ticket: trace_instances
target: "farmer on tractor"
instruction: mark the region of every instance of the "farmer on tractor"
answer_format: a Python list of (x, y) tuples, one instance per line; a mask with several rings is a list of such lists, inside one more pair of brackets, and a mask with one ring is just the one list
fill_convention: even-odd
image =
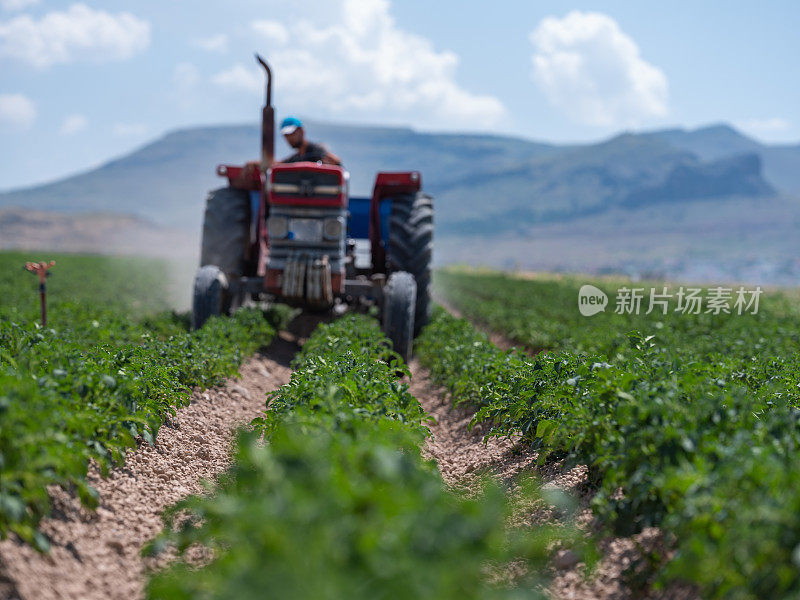
[(281, 162), (285, 163), (302, 162), (321, 162), (325, 164), (337, 165), (341, 165), (341, 161), (339, 157), (329, 151), (322, 145), (311, 142), (306, 139), (304, 129), (301, 121), (294, 117), (287, 117), (282, 121), (280, 130), (288, 144), (297, 151)]
[[(255, 56), (266, 75), (266, 97), (261, 120), (261, 160), (238, 165), (217, 165), (217, 174), (228, 179), (227, 185), (211, 191), (207, 197), (203, 228), (200, 265), (194, 281), (192, 327), (198, 329), (212, 316), (230, 314), (248, 301), (280, 301), (312, 311), (334, 311), (349, 306), (356, 310), (377, 309), (381, 315), (383, 329), (397, 353), (405, 359), (410, 358), (414, 337), (430, 319), (433, 236), (433, 198), (422, 191), (422, 180), (419, 171), (382, 171), (376, 174), (371, 196), (350, 197), (348, 172), (342, 168), (340, 159), (320, 145), (306, 141), (302, 123), (292, 116), (283, 120), (279, 129), (295, 153), (280, 163), (274, 160), (275, 122), (271, 101), (272, 73), (264, 58)], [(362, 240), (369, 249), (368, 260), (356, 260), (356, 240)]]

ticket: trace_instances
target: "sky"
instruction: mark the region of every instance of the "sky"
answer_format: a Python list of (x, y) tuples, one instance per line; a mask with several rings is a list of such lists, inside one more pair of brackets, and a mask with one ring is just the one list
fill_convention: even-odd
[(257, 50), (272, 64), (275, 74), (274, 104), (279, 115), (339, 122), (409, 126), (418, 130), (499, 133), (552, 142), (599, 141), (620, 132), (729, 123), (763, 143), (800, 143), (800, 79), (798, 75), (800, 4), (794, 0), (705, 2), (677, 0), (671, 2), (500, 0), (491, 3), (448, 0), (315, 0), (292, 2), (284, 0), (163, 0), (113, 1), (0, 0), (0, 190), (49, 181), (102, 164), (179, 127), (258, 122), (263, 96), (263, 77), (252, 56)]

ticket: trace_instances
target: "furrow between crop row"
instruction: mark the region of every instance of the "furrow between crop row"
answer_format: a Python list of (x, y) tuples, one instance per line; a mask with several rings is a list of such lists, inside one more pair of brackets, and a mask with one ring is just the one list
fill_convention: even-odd
[(562, 351), (531, 356), (499, 350), (465, 321), (454, 318), (440, 309), (416, 346), (421, 363), (430, 369), (432, 380), (477, 411), (472, 423), (485, 427), (489, 436), (510, 437), (539, 453), (539, 461), (562, 460), (574, 465), (589, 465), (588, 478), (595, 491), (592, 506), (609, 534), (630, 535), (657, 527), (666, 533), (667, 548), (648, 556), (650, 574), (658, 575), (661, 583), (691, 594), (693, 585), (707, 598), (792, 598), (800, 587), (795, 561), (800, 543), (797, 497), (793, 483), (799, 477), (796, 456), (800, 445), (800, 420), (791, 393), (782, 390), (782, 363), (772, 362), (773, 381), (757, 382), (759, 365), (754, 362), (743, 372), (715, 376), (727, 366), (697, 359), (684, 364), (674, 360), (671, 349), (660, 347), (652, 337), (631, 332), (628, 348), (607, 361), (604, 356), (578, 354)]
[[(543, 596), (542, 578), (554, 543), (565, 540), (577, 548), (578, 534), (568, 526), (507, 527), (515, 506), (496, 482), (485, 480), (465, 494), (446, 486), (434, 464), (421, 456), (420, 449), (428, 433), (429, 418), (399, 376), (409, 371), (390, 349), (375, 320), (359, 316), (348, 316), (316, 330), (295, 359), (291, 381), (271, 395), (270, 409), (254, 422), (256, 432), (239, 438), (234, 465), (220, 479), (212, 495), (191, 497), (168, 510), (167, 519), (173, 528), (150, 547), (155, 554), (176, 549), (182, 559), (152, 578), (148, 589), (150, 598), (236, 597), (357, 598), (499, 598)], [(518, 500), (544, 504), (534, 485), (520, 482)], [(515, 585), (496, 585), (499, 580)], [(202, 551), (198, 569), (198, 546)]]
[(281, 337), (262, 353), (246, 361), (239, 377), (227, 380), (224, 385), (205, 391), (194, 391), (187, 406), (177, 410), (169, 425), (161, 427), (152, 446), (145, 444), (126, 452), (124, 466), (114, 467), (105, 478), (94, 465), (86, 479), (99, 493), (99, 505), (96, 511), (85, 510), (77, 498), (57, 488), (49, 488), (54, 500), (54, 514), (41, 523), (41, 530), (51, 541), (50, 553), (42, 554), (27, 545), (11, 539), (0, 542), (0, 557), (9, 583), (16, 589), (7, 589), (7, 596), (35, 600), (59, 599), (102, 600), (108, 599), (131, 600), (143, 597), (147, 567), (155, 564), (142, 558), (141, 547), (162, 530), (161, 511), (185, 496), (203, 491), (202, 480), (211, 480), (229, 466), (231, 445), (234, 431), (245, 425), (264, 409), (264, 396), (289, 380), (288, 364), (297, 347), (290, 339)]

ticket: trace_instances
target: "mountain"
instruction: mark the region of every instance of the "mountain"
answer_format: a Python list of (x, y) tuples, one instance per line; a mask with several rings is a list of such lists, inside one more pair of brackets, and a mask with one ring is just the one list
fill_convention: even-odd
[[(528, 268), (579, 269), (625, 268), (658, 269), (658, 255), (669, 259), (665, 272), (684, 259), (715, 261), (737, 249), (736, 269), (753, 262), (741, 253), (742, 248), (757, 260), (769, 249), (769, 261), (798, 256), (792, 231), (800, 222), (800, 145), (764, 145), (726, 125), (623, 134), (592, 144), (557, 145), (506, 136), (423, 133), (406, 128), (357, 126), (311, 122), (306, 125), (310, 139), (328, 144), (342, 158), (351, 175), (351, 194), (369, 195), (375, 173), (381, 170), (421, 170), (424, 189), (436, 196), (437, 261), (469, 260), (498, 266), (519, 265)], [(190, 128), (174, 131), (131, 153), (93, 170), (47, 184), (0, 193), (0, 206), (74, 214), (75, 236), (81, 235), (80, 213), (103, 213), (106, 231), (114, 231), (107, 218), (110, 213), (147, 221), (119, 225), (129, 231), (151, 230), (141, 239), (161, 239), (195, 253), (207, 191), (227, 183), (214, 174), (217, 163), (240, 164), (259, 155), (259, 128), (253, 125)], [(0, 245), (7, 245), (13, 226), (0, 230)], [(279, 141), (278, 155), (289, 155), (289, 148)], [(109, 239), (109, 251), (119, 251), (112, 234)], [(702, 241), (713, 232), (713, 244)], [(532, 240), (549, 240), (546, 247)], [(734, 240), (745, 238), (744, 247)]]
[[(94, 170), (44, 185), (0, 193), (0, 206), (24, 206), (37, 209), (69, 212), (112, 211), (138, 215), (162, 225), (198, 229), (207, 191), (226, 183), (214, 173), (218, 163), (239, 164), (259, 157), (260, 131), (255, 125), (194, 128), (174, 131), (128, 155), (112, 161)], [(381, 170), (422, 170), (426, 188), (435, 193), (472, 173), (476, 167), (490, 171), (503, 168), (511, 163), (556, 151), (555, 146), (511, 138), (481, 135), (425, 134), (402, 128), (386, 128), (309, 123), (305, 126), (313, 139), (323, 141), (343, 157), (351, 175), (351, 194), (369, 196), (375, 173)], [(278, 156), (291, 154), (288, 148), (279, 140)]]
[(42, 210), (69, 212), (115, 212), (138, 216), (163, 225), (180, 226), (196, 229), (200, 220), (205, 192), (221, 183), (214, 173), (215, 166), (222, 156), (233, 162), (242, 162), (258, 154), (250, 150), (254, 144), (250, 138), (257, 134), (255, 128), (200, 128), (170, 133), (128, 155), (109, 162), (96, 169), (47, 184), (13, 191), (0, 194), (0, 206), (21, 206)]
[(731, 197), (741, 197), (762, 198), (776, 195), (775, 189), (762, 178), (761, 157), (757, 154), (743, 154), (701, 164), (679, 164), (657, 185), (636, 190), (628, 194), (621, 205), (628, 206), (638, 206), (663, 202), (671, 202), (676, 198), (687, 200), (698, 200)]
[(673, 129), (654, 132), (646, 134), (667, 142), (673, 146), (690, 152), (696, 155), (702, 160), (716, 160), (740, 154), (754, 153), (759, 155), (763, 162), (765, 178), (777, 188), (787, 192), (800, 193), (800, 145), (764, 145), (747, 137), (728, 125), (719, 124), (693, 130)]
[(740, 154), (757, 153), (764, 149), (760, 143), (745, 136), (729, 125), (723, 124), (716, 124), (692, 130), (678, 128), (658, 131), (642, 134), (645, 137), (651, 137), (665, 142), (676, 148), (683, 149), (696, 155), (700, 160), (711, 161)]
[[(794, 181), (800, 172), (800, 148), (763, 146), (724, 125), (691, 131), (671, 130), (641, 134), (624, 134), (596, 144), (561, 146), (502, 136), (419, 133), (410, 129), (310, 123), (306, 127), (312, 139), (324, 141), (342, 157), (351, 174), (351, 193), (368, 196), (376, 171), (415, 169), (422, 171), (425, 188), (436, 196), (441, 232), (460, 233), (514, 231), (523, 223), (569, 219), (622, 204), (639, 203), (652, 192), (662, 201), (681, 201), (697, 197), (699, 191), (715, 197), (731, 193), (760, 194)], [(215, 165), (222, 162), (237, 164), (258, 156), (259, 127), (245, 125), (196, 128), (174, 131), (132, 153), (93, 170), (49, 184), (0, 194), (0, 206), (18, 206), (67, 212), (110, 211), (136, 215), (166, 226), (198, 230), (206, 192), (225, 183), (213, 173)], [(757, 155), (764, 164), (764, 179), (745, 189), (723, 189), (727, 175), (710, 164), (744, 153)]]

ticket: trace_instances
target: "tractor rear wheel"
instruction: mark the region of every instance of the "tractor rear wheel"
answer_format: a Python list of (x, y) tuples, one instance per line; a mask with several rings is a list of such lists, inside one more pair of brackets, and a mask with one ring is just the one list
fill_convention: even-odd
[(403, 271), (411, 274), (416, 282), (415, 321), (414, 335), (418, 334), (422, 327), (429, 322), (431, 311), (431, 270), (434, 226), (433, 197), (422, 192), (392, 197), (389, 238), (387, 253), (388, 273)]
[(411, 356), (412, 350), (417, 292), (417, 287), (414, 277), (408, 272), (395, 272), (390, 275), (383, 291), (383, 330), (386, 336), (391, 340), (394, 349), (407, 363)]
[(207, 199), (204, 219), (201, 252), (201, 266), (216, 265), (229, 279), (241, 276), (244, 272), (246, 254), (250, 239), (250, 200), (248, 191), (225, 187), (210, 192)]
[(192, 329), (199, 329), (211, 316), (218, 316), (227, 312), (226, 301), (228, 294), (228, 282), (224, 274), (217, 266), (211, 265), (201, 266), (197, 273), (194, 281)]

